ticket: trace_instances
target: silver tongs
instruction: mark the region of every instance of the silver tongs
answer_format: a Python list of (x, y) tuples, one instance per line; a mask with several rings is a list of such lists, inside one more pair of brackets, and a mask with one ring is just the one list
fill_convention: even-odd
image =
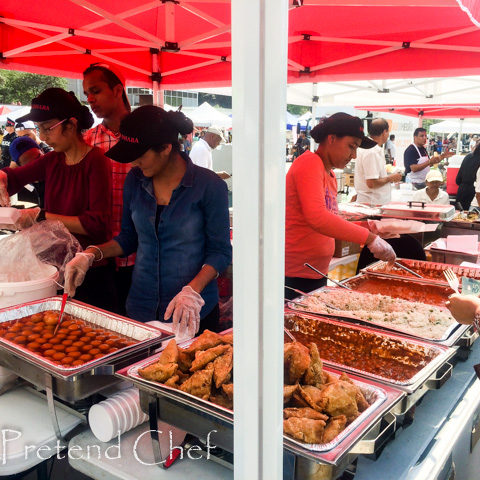
[(352, 290), (351, 288), (336, 281), (332, 279), (325, 274), (320, 271), (308, 263), (304, 263), (304, 267), (305, 266), (311, 269), (322, 276), (323, 277), (340, 287), (348, 290)]
[(400, 263), (396, 261), (394, 263), (395, 267), (396, 265), (399, 269), (400, 268), (414, 276), (418, 278), (422, 278), (423, 279), (424, 277), (410, 269)]

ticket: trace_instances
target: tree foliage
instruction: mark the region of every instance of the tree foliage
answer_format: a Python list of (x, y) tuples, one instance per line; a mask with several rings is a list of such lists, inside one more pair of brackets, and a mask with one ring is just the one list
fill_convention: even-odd
[(67, 88), (67, 80), (63, 78), (6, 70), (0, 70), (0, 103), (9, 104), (15, 104), (19, 102), (23, 105), (30, 105), (32, 99), (40, 94), (45, 88), (54, 87)]
[(288, 104), (287, 107), (287, 111), (292, 114), (295, 115), (302, 115), (308, 111), (311, 111), (311, 107), (299, 105)]

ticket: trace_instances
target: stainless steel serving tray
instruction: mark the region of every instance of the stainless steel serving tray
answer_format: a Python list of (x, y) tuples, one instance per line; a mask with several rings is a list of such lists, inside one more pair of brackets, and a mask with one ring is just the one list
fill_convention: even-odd
[[(69, 300), (66, 305), (65, 312), (74, 316), (138, 341), (136, 344), (121, 349), (98, 359), (90, 361), (78, 367), (63, 367), (19, 345), (0, 337), (0, 365), (12, 370), (19, 376), (42, 388), (50, 382), (54, 394), (66, 401), (73, 402), (86, 397), (118, 381), (113, 375), (116, 370), (135, 361), (147, 357), (163, 341), (172, 337), (171, 333), (102, 310), (74, 300)], [(57, 296), (20, 305), (0, 309), (0, 323), (18, 319), (36, 313), (48, 310), (60, 311), (61, 297)]]
[[(157, 355), (150, 359), (120, 370), (116, 375), (135, 384), (139, 388), (142, 408), (146, 413), (151, 413), (152, 398), (157, 403), (154, 409), (159, 419), (184, 430), (204, 440), (208, 432), (216, 430), (212, 440), (216, 445), (233, 453), (233, 411), (161, 384), (147, 381), (138, 375), (138, 368), (142, 368), (157, 359)], [(347, 454), (372, 453), (374, 448), (392, 434), (395, 428), (395, 416), (391, 413), (405, 397), (405, 393), (387, 385), (378, 386), (373, 380), (349, 375), (374, 403), (329, 444), (317, 445), (305, 444), (284, 435), (284, 447), (294, 453), (317, 462), (338, 465)], [(342, 373), (331, 368), (325, 369), (333, 375), (338, 376)], [(388, 421), (386, 427), (381, 430), (380, 423), (385, 417)]]
[[(398, 328), (394, 325), (390, 326), (386, 326), (365, 320), (355, 316), (344, 313), (337, 313), (333, 308), (328, 311), (318, 311), (310, 310), (305, 306), (305, 297), (301, 295), (293, 300), (286, 303), (287, 307), (295, 311), (306, 313), (313, 315), (340, 319), (346, 322), (356, 324), (365, 325), (369, 327), (380, 329), (391, 333), (398, 334), (409, 337), (424, 340), (446, 346), (451, 346), (455, 345), (468, 329), (468, 326), (455, 323), (448, 328), (440, 339), (436, 339), (423, 336), (416, 335), (410, 332)], [(314, 295), (319, 292), (338, 291), (340, 287), (322, 287), (309, 293), (308, 295)], [(356, 292), (361, 294), (363, 292)]]
[[(422, 272), (440, 272), (439, 279), (427, 278), (419, 278), (412, 275), (408, 275), (405, 271), (395, 267), (388, 272), (384, 271), (388, 263), (383, 261), (378, 261), (361, 270), (362, 272), (382, 278), (406, 279), (418, 283), (445, 286), (449, 286), (442, 272), (449, 268), (459, 277), (463, 276), (480, 280), (480, 268), (464, 267), (436, 262), (431, 262), (420, 260), (403, 259), (397, 258), (398, 262), (422, 276)], [(400, 270), (404, 274), (398, 273)]]
[[(330, 360), (322, 358), (324, 363), (334, 368), (353, 373), (358, 376), (370, 378), (378, 382), (399, 388), (409, 394), (413, 393), (427, 380), (437, 371), (442, 367), (455, 355), (456, 349), (428, 342), (421, 340), (393, 334), (371, 327), (364, 327), (356, 325), (350, 325), (340, 321), (329, 318), (323, 318), (315, 315), (307, 314), (302, 314), (297, 311), (288, 311), (284, 314), (286, 318), (292, 315), (298, 317), (313, 321), (339, 326), (337, 327), (347, 328), (353, 332), (364, 332), (378, 336), (386, 340), (395, 340), (410, 346), (424, 349), (430, 352), (436, 356), (423, 368), (412, 377), (402, 381), (390, 379), (390, 378), (358, 369), (357, 368), (334, 362)], [(295, 331), (309, 335), (307, 321), (303, 326), (296, 322), (296, 326), (297, 330), (288, 328), (295, 335)]]
[(381, 206), (381, 216), (397, 218), (447, 222), (451, 221), (455, 215), (455, 207), (447, 205), (426, 204), (423, 202), (410, 201), (405, 203), (394, 202)]
[(335, 367), (339, 370), (346, 371), (350, 376), (352, 372), (360, 377), (369, 378), (380, 384), (389, 385), (405, 392), (406, 396), (391, 410), (396, 415), (403, 415), (423, 397), (429, 390), (439, 390), (452, 375), (453, 366), (448, 362), (456, 355), (457, 347), (448, 347), (432, 343), (396, 335), (388, 334), (381, 330), (370, 327), (353, 326), (328, 318), (321, 318), (315, 315), (305, 314), (301, 314), (297, 311), (288, 311), (287, 309), (286, 314), (292, 314), (312, 319), (316, 321), (321, 321), (334, 323), (344, 327), (347, 326), (352, 329), (356, 329), (375, 333), (385, 337), (398, 339), (406, 342), (424, 346), (434, 349), (440, 353), (437, 357), (407, 382), (399, 382), (344, 365), (335, 363), (328, 360), (322, 360), (326, 365)]

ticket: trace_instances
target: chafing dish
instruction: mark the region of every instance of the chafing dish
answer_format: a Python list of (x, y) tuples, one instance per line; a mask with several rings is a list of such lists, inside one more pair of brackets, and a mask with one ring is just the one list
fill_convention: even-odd
[(456, 265), (459, 265), (463, 262), (478, 263), (480, 258), (480, 254), (462, 252), (458, 252), (439, 248), (435, 248), (434, 243), (431, 243), (425, 246), (425, 251), (427, 258), (431, 258), (432, 262), (437, 262)]
[[(389, 438), (395, 429), (396, 418), (392, 413), (406, 394), (388, 385), (380, 386), (370, 379), (349, 375), (374, 403), (368, 409), (329, 445), (314, 445), (304, 444), (284, 435), (284, 449), (294, 454), (299, 465), (304, 469), (311, 462), (322, 464), (332, 472), (342, 472), (360, 453), (372, 453)], [(151, 429), (156, 430), (157, 418), (186, 431), (204, 440), (209, 432), (216, 431), (211, 437), (210, 442), (228, 451), (233, 453), (233, 411), (161, 384), (147, 381), (138, 375), (138, 370), (155, 361), (157, 356), (120, 370), (116, 375), (135, 384), (139, 388), (142, 410), (150, 415)], [(154, 442), (154, 451), (158, 460), (163, 456), (158, 450), (160, 442)], [(338, 376), (340, 372), (331, 368), (326, 368), (329, 373)], [(302, 462), (302, 458), (308, 460), (306, 464)]]
[(409, 274), (405, 271), (395, 266), (389, 267), (387, 262), (379, 261), (370, 265), (361, 271), (372, 275), (384, 278), (392, 278), (403, 279), (407, 278), (411, 281), (443, 286), (449, 286), (443, 273), (446, 269), (450, 268), (457, 276), (462, 277), (462, 276), (475, 279), (480, 280), (480, 268), (464, 267), (442, 263), (407, 259), (401, 259), (397, 258), (398, 262), (424, 277), (421, 279)]
[[(65, 312), (81, 319), (137, 340), (136, 344), (120, 349), (113, 353), (73, 368), (63, 367), (50, 361), (19, 345), (0, 337), (0, 365), (10, 369), (19, 376), (40, 388), (47, 390), (47, 394), (54, 395), (65, 401), (72, 403), (85, 398), (117, 382), (118, 378), (113, 375), (116, 370), (137, 360), (147, 357), (164, 340), (171, 337), (169, 333), (129, 319), (99, 309), (71, 299), (66, 305)], [(0, 309), (0, 323), (22, 318), (32, 314), (49, 310), (60, 311), (61, 297), (57, 296), (20, 305)]]
[(406, 203), (394, 202), (381, 206), (381, 216), (386, 217), (423, 220), (448, 222), (454, 218), (455, 214), (455, 210), (454, 206), (447, 205), (427, 204), (420, 202), (410, 201)]
[[(456, 345), (469, 329), (469, 326), (460, 324), (453, 322), (450, 326), (445, 328), (445, 330), (440, 338), (432, 338), (431, 336), (416, 334), (411, 331), (408, 331), (390, 322), (382, 323), (376, 323), (373, 319), (369, 320), (360, 318), (353, 313), (341, 311), (328, 304), (324, 304), (320, 301), (317, 309), (309, 301), (309, 297), (321, 294), (335, 293), (345, 291), (336, 287), (323, 287), (309, 293), (308, 296), (300, 296), (286, 304), (288, 308), (310, 314), (326, 317), (337, 318), (347, 322), (374, 327), (393, 333), (420, 339), (447, 346), (451, 346)], [(361, 278), (361, 275), (351, 278), (356, 281)], [(356, 292), (356, 294), (362, 295), (362, 292)], [(445, 309), (445, 307), (436, 307), (441, 308)], [(443, 289), (443, 287), (438, 288)]]
[[(370, 378), (378, 383), (392, 386), (405, 392), (406, 396), (400, 401), (392, 411), (396, 415), (403, 415), (413, 406), (430, 390), (438, 390), (451, 377), (453, 366), (449, 363), (456, 353), (456, 348), (451, 348), (416, 339), (395, 335), (369, 327), (354, 326), (348, 325), (349, 330), (353, 332), (363, 332), (372, 333), (388, 340), (393, 340), (404, 342), (408, 346), (425, 349), (436, 353), (435, 357), (423, 368), (411, 378), (402, 381), (392, 380), (387, 377), (358, 369), (354, 367), (333, 362), (322, 357), (322, 351), (320, 355), (325, 365), (347, 372), (350, 377), (352, 373), (360, 377)], [(308, 334), (315, 330), (315, 326), (312, 322), (328, 323), (342, 327), (348, 326), (340, 321), (307, 314), (286, 311), (286, 325), (295, 337), (295, 331)], [(295, 317), (294, 321), (289, 321), (289, 316)], [(305, 343), (300, 336), (297, 341)]]

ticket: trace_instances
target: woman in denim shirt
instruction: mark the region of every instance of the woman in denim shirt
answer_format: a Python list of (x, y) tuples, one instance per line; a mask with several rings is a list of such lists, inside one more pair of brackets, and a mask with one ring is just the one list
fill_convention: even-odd
[(131, 162), (134, 167), (127, 176), (124, 186), (124, 201), (121, 232), (116, 238), (102, 245), (89, 247), (70, 262), (66, 270), (66, 289), (73, 297), (76, 287), (82, 283), (85, 273), (94, 262), (104, 258), (138, 253), (126, 307), (128, 315), (137, 321), (166, 320), (172, 318), (174, 331), (181, 336), (193, 336), (198, 330), (215, 329), (219, 319), (217, 277), (231, 262), (227, 186), (214, 172), (193, 164), (188, 156), (180, 150), (178, 135), (189, 134), (193, 128), (192, 122), (180, 112), (167, 112), (156, 106), (145, 106), (137, 109), (123, 120), (120, 127), (121, 141), (106, 153), (113, 160), (123, 163)]

